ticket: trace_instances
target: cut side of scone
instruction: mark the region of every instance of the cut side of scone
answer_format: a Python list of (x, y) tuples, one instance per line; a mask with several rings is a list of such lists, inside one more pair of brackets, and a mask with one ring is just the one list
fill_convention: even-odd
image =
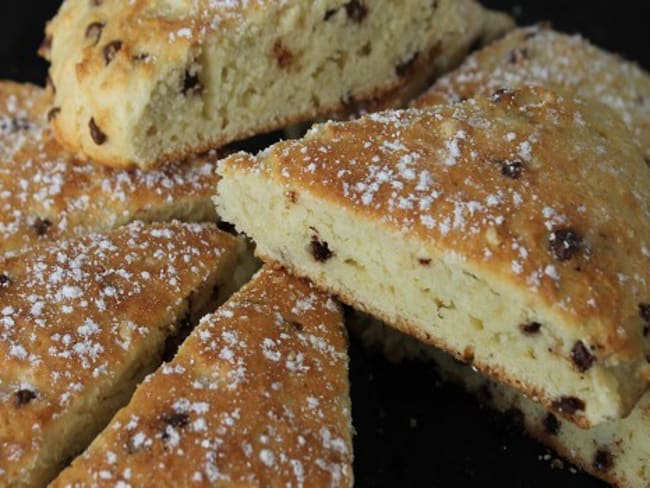
[(467, 38), (469, 28), (482, 28), (481, 22), (468, 25), (463, 5), (474, 0), (410, 0), (404, 1), (368, 0), (208, 1), (153, 2), (149, 0), (109, 1), (66, 0), (48, 27), (42, 52), (52, 63), (50, 74), (56, 92), (53, 124), (59, 140), (70, 149), (107, 165), (151, 167), (173, 159), (346, 108), (346, 103), (380, 98), (416, 77), (435, 72), (437, 58), (444, 55), (445, 46), (457, 45), (455, 37)]
[(32, 85), (0, 81), (0, 254), (19, 251), (33, 245), (71, 237), (93, 231), (109, 230), (134, 220), (165, 221), (176, 219), (187, 221), (212, 221), (217, 219), (211, 197), (218, 179), (216, 172), (216, 154), (209, 154), (181, 164), (171, 164), (163, 170), (141, 171), (122, 171), (95, 165), (71, 155), (56, 141), (47, 121), (51, 105), (51, 96), (47, 91)]
[(568, 98), (541, 88), (526, 88), (426, 110), (391, 111), (368, 115), (356, 121), (316, 125), (303, 140), (280, 142), (255, 157), (241, 152), (220, 162), (221, 181), (215, 198), (220, 215), (255, 240), (260, 258), (277, 262), (341, 298), (345, 302), (419, 338), (447, 350), (584, 427), (627, 415), (647, 387), (650, 370), (650, 174), (624, 122), (604, 106)]
[(215, 306), (229, 285), (237, 264), (239, 240), (210, 225), (172, 223), (168, 224), (133, 223), (109, 233), (90, 235), (35, 248), (30, 253), (0, 260), (0, 416), (0, 486), (42, 487), (55, 476), (72, 457), (83, 451), (117, 411), (127, 403), (137, 384), (160, 364), (167, 340)]
[(53, 482), (52, 487), (165, 486), (188, 486), (351, 487), (353, 483), (352, 460), (352, 433), (348, 378), (347, 338), (339, 305), (308, 282), (291, 276), (284, 271), (265, 268), (215, 313), (204, 318), (170, 363), (165, 364), (139, 387), (129, 405), (122, 409), (83, 455), (78, 458)]
[(568, 35), (556, 32), (545, 24), (516, 30), (468, 58), (458, 70), (439, 80), (427, 92), (414, 102), (413, 106), (423, 108), (470, 98), (477, 94), (489, 95), (498, 89), (517, 88), (527, 85), (538, 85), (561, 90), (574, 96), (603, 103), (608, 106), (622, 117), (632, 132), (650, 165), (650, 75), (635, 63), (624, 60), (619, 56), (597, 48), (578, 35)]
[(650, 446), (647, 441), (650, 436), (650, 394), (646, 393), (627, 418), (603, 423), (588, 429), (582, 429), (562, 419), (512, 388), (483, 376), (439, 349), (426, 345), (379, 322), (359, 314), (351, 324), (354, 331), (359, 333), (365, 345), (373, 349), (380, 348), (393, 362), (407, 358), (434, 362), (440, 378), (459, 384), (473, 394), (485, 405), (508, 415), (533, 438), (550, 447), (559, 454), (585, 471), (619, 488), (633, 488), (650, 486)]

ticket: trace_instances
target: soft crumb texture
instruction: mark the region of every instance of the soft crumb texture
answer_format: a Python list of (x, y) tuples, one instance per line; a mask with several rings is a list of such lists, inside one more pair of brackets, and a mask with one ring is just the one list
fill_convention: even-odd
[(47, 123), (47, 116), (51, 100), (46, 91), (32, 85), (0, 81), (0, 254), (19, 251), (32, 245), (95, 231), (110, 229), (134, 220), (161, 221), (176, 219), (191, 221), (217, 220), (210, 198), (218, 179), (216, 172), (216, 154), (194, 159), (186, 164), (172, 164), (163, 170), (145, 171), (121, 171), (94, 165), (84, 160), (77, 159), (62, 149), (55, 139)]
[(165, 342), (216, 299), (215, 291), (229, 282), (235, 266), (237, 239), (216, 229), (213, 225), (185, 224), (150, 224), (134, 223), (106, 234), (94, 234), (37, 248), (28, 254), (0, 260), (0, 414), (0, 487), (39, 487), (51, 480), (71, 457), (83, 451), (119, 408), (126, 404), (137, 384), (160, 364)]
[(571, 95), (604, 103), (621, 116), (632, 131), (638, 143), (644, 152), (646, 160), (650, 163), (650, 76), (636, 64), (593, 46), (578, 35), (572, 36), (556, 32), (544, 25), (540, 25), (517, 30), (468, 58), (458, 70), (434, 84), (429, 91), (414, 102), (414, 106), (422, 108), (469, 98), (477, 94), (488, 95), (501, 88), (516, 88), (526, 85), (541, 85), (553, 89), (561, 89)]
[(56, 90), (53, 123), (58, 139), (68, 148), (112, 167), (152, 167), (173, 158), (194, 153), (339, 110), (345, 110), (348, 105), (389, 95), (413, 77), (434, 71), (437, 58), (446, 56), (445, 47), (456, 48), (468, 35), (469, 28), (482, 28), (483, 21), (469, 25), (464, 5), (475, 0), (408, 0), (399, 2), (384, 0), (187, 0), (156, 2), (149, 0), (120, 0), (110, 1), (66, 0), (48, 27), (42, 54), (51, 60), (51, 79)]
[(284, 141), (255, 157), (240, 152), (219, 163), (221, 176), (216, 203), (221, 215), (255, 240), (258, 254), (265, 260), (281, 263), (354, 306), (471, 362), (480, 370), (540, 399), (543, 404), (584, 427), (628, 414), (648, 384), (650, 354), (650, 173), (624, 122), (603, 105), (565, 98), (542, 88), (527, 88), (431, 109), (376, 113), (352, 122), (316, 125), (302, 141)]
[(650, 446), (648, 442), (650, 435), (650, 393), (645, 394), (627, 418), (604, 423), (589, 429), (580, 429), (571, 423), (565, 422), (554, 414), (512, 388), (487, 378), (438, 349), (431, 347), (367, 317), (358, 314), (351, 323), (354, 331), (360, 334), (365, 345), (372, 348), (381, 348), (391, 360), (398, 361), (404, 358), (433, 361), (440, 376), (445, 379), (459, 384), (475, 395), (483, 403), (517, 420), (530, 436), (555, 450), (559, 454), (589, 473), (619, 488), (636, 488), (650, 486)]
[(174, 359), (144, 381), (127, 407), (121, 410), (90, 448), (56, 479), (52, 487), (176, 486), (251, 487), (351, 487), (353, 483), (352, 460), (352, 434), (347, 367), (347, 338), (339, 305), (308, 283), (279, 270), (264, 269), (215, 313), (204, 318)]

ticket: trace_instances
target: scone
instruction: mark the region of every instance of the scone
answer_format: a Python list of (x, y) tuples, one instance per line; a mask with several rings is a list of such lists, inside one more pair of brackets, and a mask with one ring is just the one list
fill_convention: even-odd
[(112, 487), (116, 486), (313, 487), (343, 488), (352, 486), (352, 432), (347, 369), (346, 334), (339, 305), (308, 283), (279, 270), (264, 269), (215, 314), (205, 317), (171, 363), (165, 364), (139, 387), (129, 405), (121, 410), (88, 450), (55, 480), (51, 487)]
[(492, 96), (426, 110), (391, 111), (369, 115), (354, 122), (317, 124), (302, 141), (284, 141), (255, 156), (238, 152), (219, 163), (220, 181), (215, 199), (220, 215), (255, 240), (260, 258), (284, 265), (352, 305), (474, 364), (478, 369), (513, 386), (583, 427), (627, 415), (647, 387), (650, 371), (650, 173), (624, 122), (604, 105), (575, 100), (538, 87), (499, 91)]
[(365, 345), (374, 349), (379, 347), (392, 361), (399, 361), (405, 358), (434, 362), (438, 373), (443, 379), (459, 384), (475, 395), (482, 403), (506, 414), (529, 434), (587, 472), (610, 483), (619, 488), (634, 488), (650, 486), (650, 446), (647, 441), (650, 437), (650, 393), (645, 394), (627, 418), (603, 423), (590, 429), (581, 429), (571, 423), (564, 422), (555, 415), (512, 388), (483, 376), (437, 348), (427, 346), (411, 337), (363, 316), (355, 316), (352, 325), (353, 330), (360, 334)]
[(331, 0), (239, 1), (183, 0), (175, 2), (157, 2), (150, 0), (120, 0), (110, 1), (66, 0), (47, 28), (46, 41), (41, 53), (51, 61), (50, 75), (56, 92), (53, 124), (59, 140), (69, 149), (110, 166), (150, 168), (166, 161), (345, 108), (347, 102), (378, 98), (400, 87), (411, 78), (433, 71), (437, 57), (454, 36), (466, 36), (467, 24), (461, 5), (472, 0), (409, 0), (403, 1)]
[(606, 104), (621, 116), (634, 134), (649, 163), (650, 161), (650, 76), (635, 63), (623, 60), (618, 56), (599, 49), (577, 35), (572, 36), (556, 32), (544, 24), (514, 31), (502, 39), (469, 57), (458, 70), (436, 82), (429, 91), (416, 100), (413, 105), (422, 108), (455, 101), (481, 94), (488, 95), (501, 88), (516, 88), (526, 85), (541, 85), (553, 89), (561, 89), (576, 96)]
[(222, 232), (210, 224), (151, 224), (133, 223), (109, 233), (90, 235), (39, 247), (27, 254), (0, 260), (0, 415), (0, 487), (43, 486), (56, 475), (69, 459), (83, 450), (120, 407), (126, 404), (137, 384), (159, 365), (166, 341), (219, 299), (219, 293), (227, 289), (237, 262), (238, 239)]
[(175, 163), (164, 170), (148, 171), (121, 171), (93, 165), (84, 160), (74, 158), (57, 143), (46, 122), (52, 99), (43, 89), (31, 85), (0, 81), (0, 254), (18, 251), (28, 246), (99, 230), (107, 230), (137, 219), (150, 221), (176, 219), (193, 221), (216, 220), (216, 215), (210, 199), (217, 181), (215, 154), (195, 159), (183, 165)]

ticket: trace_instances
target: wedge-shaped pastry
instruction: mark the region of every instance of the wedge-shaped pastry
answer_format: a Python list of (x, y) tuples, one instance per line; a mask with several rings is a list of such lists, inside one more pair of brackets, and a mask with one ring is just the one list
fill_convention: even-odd
[(650, 274), (650, 172), (623, 121), (603, 105), (571, 100), (541, 88), (525, 88), (428, 110), (389, 111), (366, 116), (357, 121), (316, 125), (303, 140), (281, 142), (255, 157), (241, 152), (220, 162), (221, 181), (216, 202), (221, 215), (255, 240), (260, 257), (282, 264), (356, 307), (380, 318), (394, 326), (474, 362), (475, 367), (514, 386), (584, 427), (627, 414), (646, 388), (650, 372)]
[(610, 483), (619, 488), (634, 488), (650, 486), (650, 446), (647, 441), (650, 436), (650, 394), (646, 392), (627, 418), (603, 423), (588, 429), (582, 429), (569, 422), (565, 422), (516, 390), (484, 376), (441, 350), (423, 343), (363, 314), (354, 314), (347, 321), (354, 333), (358, 334), (366, 347), (380, 350), (390, 361), (398, 363), (404, 359), (427, 361), (432, 361), (442, 379), (461, 385), (486, 405), (507, 415), (519, 427), (523, 427), (527, 434), (553, 449), (559, 454), (589, 473)]
[(166, 225), (134, 223), (106, 234), (94, 234), (34, 249), (28, 254), (0, 260), (0, 413), (0, 486), (43, 486), (56, 475), (70, 457), (82, 451), (128, 399), (140, 380), (159, 365), (166, 340), (175, 334), (184, 323), (194, 319), (216, 300), (215, 291), (227, 289), (236, 264), (238, 240), (210, 225), (170, 223)]
[(172, 3), (147, 0), (88, 1), (66, 0), (47, 28), (46, 42), (41, 52), (53, 62), (50, 72), (56, 90), (54, 126), (59, 140), (70, 149), (108, 165), (150, 167), (175, 158), (345, 108), (347, 102), (380, 98), (416, 77), (435, 69), (435, 59), (454, 36), (465, 36), (469, 26), (460, 7), (469, 0), (422, 0), (392, 1), (342, 0), (238, 1), (184, 0)]
[(570, 94), (606, 104), (621, 116), (633, 132), (647, 159), (650, 163), (650, 76), (636, 64), (597, 48), (579, 36), (571, 36), (556, 32), (544, 25), (515, 30), (502, 39), (469, 57), (458, 70), (441, 79), (413, 104), (417, 107), (426, 107), (472, 97), (477, 94), (489, 95), (502, 88), (516, 88), (526, 85), (541, 85), (553, 89), (561, 89)]
[(32, 85), (0, 81), (0, 253), (15, 252), (25, 247), (45, 241), (70, 237), (95, 230), (107, 230), (134, 220), (167, 220), (176, 219), (196, 221), (217, 219), (210, 199), (217, 181), (215, 155), (209, 155), (184, 165), (176, 164), (159, 171), (121, 171), (93, 165), (75, 158), (61, 148), (47, 125), (47, 114), (52, 101), (45, 91)]
[(183, 345), (173, 361), (163, 366), (139, 387), (129, 405), (120, 411), (105, 430), (79, 458), (55, 480), (52, 487), (155, 486), (191, 486), (352, 487), (352, 433), (347, 370), (346, 334), (339, 305), (308, 283), (285, 273), (265, 268), (214, 314), (206, 317)]

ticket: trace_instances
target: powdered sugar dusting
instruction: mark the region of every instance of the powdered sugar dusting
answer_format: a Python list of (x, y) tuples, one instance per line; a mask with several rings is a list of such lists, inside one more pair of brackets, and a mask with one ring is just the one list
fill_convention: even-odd
[(175, 207), (185, 204), (195, 206), (199, 212), (212, 212), (210, 198), (217, 182), (215, 153), (186, 164), (172, 165), (163, 170), (143, 171), (121, 171), (98, 166), (76, 159), (62, 150), (43, 121), (45, 114), (34, 115), (30, 104), (33, 99), (42, 96), (42, 92), (23, 86), (0, 84), (0, 253), (17, 251), (45, 240), (63, 238), (118, 226), (138, 218), (152, 219), (173, 217)]
[[(41, 430), (58, 428), (54, 424), (64, 420), (68, 410), (82, 408), (89, 395), (108, 398), (115, 394), (115, 389), (128, 387), (121, 378), (117, 386), (114, 381), (135, 365), (141, 369), (152, 360), (150, 348), (173, 332), (174, 321), (181, 319), (185, 309), (184, 300), (213, 274), (227, 254), (224, 245), (231, 240), (211, 225), (170, 223), (166, 224), (144, 224), (136, 222), (107, 234), (94, 234), (38, 248), (37, 252), (0, 259), (0, 274), (4, 277), (0, 295), (0, 356), (4, 357), (0, 377), (0, 409), (2, 418), (14, 418), (16, 423), (3, 427), (4, 436), (0, 439), (0, 463), (3, 467), (24, 465), (36, 458), (43, 441)], [(20, 390), (29, 391), (24, 407), (17, 399)], [(147, 439), (139, 436), (134, 442), (146, 446)], [(107, 463), (115, 463), (115, 455), (106, 455)], [(195, 405), (193, 411), (201, 412), (201, 405)], [(107, 472), (99, 474), (105, 480)]]
[[(405, 239), (419, 239), (432, 255), (440, 255), (477, 273), (496, 273), (519, 285), (532, 297), (543, 297), (558, 313), (581, 317), (602, 316), (613, 328), (624, 322), (631, 328), (640, 329), (638, 305), (650, 299), (648, 267), (645, 243), (650, 241), (650, 175), (637, 146), (630, 140), (626, 126), (602, 106), (568, 98), (544, 89), (532, 87), (515, 91), (511, 90), (427, 110), (386, 111), (346, 123), (327, 123), (313, 127), (303, 141), (286, 141), (258, 156), (254, 164), (240, 156), (234, 156), (224, 164), (242, 165), (246, 170), (269, 172), (285, 190), (307, 191), (328, 202), (345, 207), (360, 218), (369, 218), (403, 235)], [(621, 305), (615, 311), (605, 305), (613, 301)], [(313, 169), (303, 172), (307, 158)], [(583, 124), (575, 125), (576, 116)]]
[[(419, 107), (431, 106), (470, 97), (478, 93), (489, 95), (498, 89), (517, 88), (527, 85), (539, 85), (551, 88), (559, 88), (583, 98), (598, 101), (608, 106), (620, 115), (634, 133), (639, 144), (648, 159), (650, 159), (650, 78), (638, 65), (601, 50), (577, 35), (573, 36), (558, 33), (541, 26), (536, 26), (517, 30), (468, 58), (461, 68), (439, 81), (414, 104)], [(520, 157), (525, 160), (529, 152), (529, 144), (523, 143), (520, 147)], [(574, 121), (578, 126), (586, 123), (579, 112), (574, 115)], [(505, 136), (515, 138), (515, 133), (510, 133)]]
[(318, 486), (345, 487), (351, 480), (351, 431), (348, 392), (346, 346), (340, 309), (332, 306), (331, 299), (304, 282), (278, 271), (262, 270), (245, 288), (214, 314), (204, 318), (171, 363), (147, 379), (125, 411), (121, 412), (101, 439), (116, 454), (108, 463), (104, 448), (92, 450), (79, 459), (76, 474), (91, 484), (107, 472), (115, 479), (123, 479), (123, 470), (130, 469), (130, 483), (139, 485), (153, 477), (158, 480), (170, 479), (177, 483), (203, 482), (258, 485), (266, 483), (298, 487)]

